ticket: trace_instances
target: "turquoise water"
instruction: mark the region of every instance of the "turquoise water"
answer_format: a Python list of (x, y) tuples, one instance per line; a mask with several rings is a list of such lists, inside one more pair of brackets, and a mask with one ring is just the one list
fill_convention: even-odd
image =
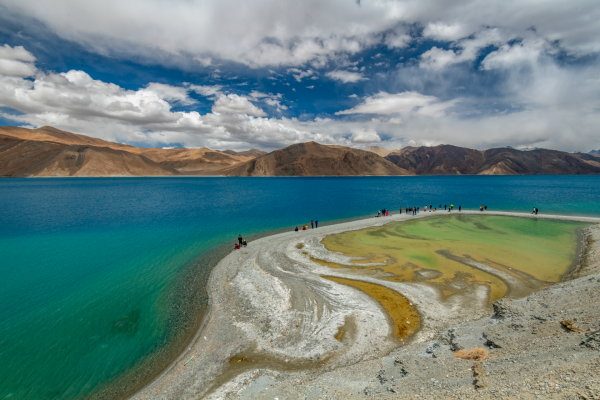
[(530, 211), (535, 205), (544, 213), (600, 216), (600, 176), (477, 177), (457, 177), (269, 178), (218, 178), (6, 179), (0, 181), (0, 399), (76, 399), (95, 394), (109, 385), (123, 385), (119, 377), (167, 347), (186, 328), (194, 329), (182, 309), (181, 280), (191, 272), (206, 277), (210, 266), (205, 257), (214, 248), (225, 243), (232, 246), (238, 234), (248, 235), (305, 224), (317, 216), (321, 224), (375, 214), (381, 208), (396, 210), (401, 206), (451, 204), (472, 210), (486, 204), (490, 210)]

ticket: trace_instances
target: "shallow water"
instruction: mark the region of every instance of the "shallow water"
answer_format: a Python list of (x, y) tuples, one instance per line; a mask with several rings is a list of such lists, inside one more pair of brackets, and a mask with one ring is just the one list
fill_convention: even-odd
[[(474, 284), (487, 285), (490, 289), (490, 302), (505, 296), (522, 297), (549, 284), (557, 282), (570, 270), (578, 255), (578, 229), (590, 224), (576, 222), (492, 216), (480, 216), (440, 213), (432, 212), (430, 218), (414, 220), (328, 236), (321, 241), (328, 250), (361, 259), (353, 261), (357, 272), (371, 271), (389, 281), (425, 282), (440, 289), (445, 296), (459, 293)], [(361, 266), (373, 262), (386, 264), (378, 266)]]
[[(78, 399), (98, 393), (99, 389), (123, 384), (122, 376), (141, 364), (160, 366), (156, 357), (168, 362), (181, 344), (184, 332), (193, 332), (201, 304), (207, 302), (201, 287), (220, 253), (213, 251), (217, 245), (232, 245), (239, 233), (247, 236), (308, 223), (317, 216), (322, 225), (343, 219), (376, 214), (377, 209), (445, 202), (473, 209), (483, 204), (494, 210), (527, 211), (537, 205), (542, 212), (600, 216), (600, 176), (552, 177), (380, 177), (344, 178), (130, 178), (0, 179), (0, 399)], [(170, 343), (176, 347), (165, 352)]]

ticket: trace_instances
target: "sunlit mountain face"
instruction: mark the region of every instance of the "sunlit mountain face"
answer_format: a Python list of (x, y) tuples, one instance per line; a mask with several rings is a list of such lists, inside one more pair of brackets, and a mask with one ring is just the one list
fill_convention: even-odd
[(477, 149), (498, 147), (539, 148), (587, 152), (600, 148), (600, 83), (599, 74), (600, 26), (597, 3), (593, 0), (536, 2), (532, 0), (510, 3), (494, 0), (482, 3), (470, 0), (454, 4), (437, 0), (420, 1), (346, 0), (287, 2), (272, 0), (238, 1), (114, 1), (76, 4), (63, 0), (42, 4), (33, 0), (2, 0), (0, 7), (0, 125), (34, 127), (49, 126), (102, 139), (144, 147), (202, 147), (239, 150), (255, 148), (269, 151), (304, 141), (364, 148), (376, 145), (391, 150), (409, 146), (448, 144)]

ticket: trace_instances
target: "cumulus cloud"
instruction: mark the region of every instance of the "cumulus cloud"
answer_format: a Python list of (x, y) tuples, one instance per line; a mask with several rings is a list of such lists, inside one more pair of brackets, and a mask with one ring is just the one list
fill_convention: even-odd
[(28, 77), (32, 76), (36, 73), (37, 69), (33, 63), (36, 59), (33, 55), (21, 46), (12, 47), (6, 44), (0, 48), (0, 74), (19, 77)]
[(352, 83), (364, 80), (368, 80), (368, 78), (364, 77), (361, 73), (341, 70), (336, 70), (326, 73), (325, 75), (335, 80), (340, 81), (344, 83)]
[(350, 140), (356, 143), (367, 143), (380, 142), (381, 138), (374, 129), (355, 129), (351, 135)]
[(222, 93), (218, 98), (213, 105), (212, 108), (213, 113), (242, 114), (253, 115), (251, 116), (262, 117), (267, 115), (264, 111), (253, 104), (246, 98), (235, 94), (223, 95)]
[(425, 28), (423, 32), (423, 36), (431, 38), (436, 40), (443, 41), (454, 41), (458, 39), (462, 38), (470, 34), (470, 33), (465, 26), (459, 23), (449, 24), (445, 22), (438, 21), (429, 23)]

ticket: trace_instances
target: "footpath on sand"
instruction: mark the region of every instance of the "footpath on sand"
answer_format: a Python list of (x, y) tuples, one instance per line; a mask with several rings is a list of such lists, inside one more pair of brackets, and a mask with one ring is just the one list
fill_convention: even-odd
[[(346, 286), (324, 279), (320, 275), (337, 275), (328, 268), (311, 261), (309, 255), (338, 262), (341, 256), (329, 253), (319, 242), (326, 235), (393, 222), (438, 215), (442, 213), (417, 214), (367, 219), (300, 232), (290, 232), (263, 238), (225, 257), (212, 272), (209, 284), (211, 310), (200, 333), (184, 354), (155, 381), (136, 395), (136, 399), (173, 399), (226, 398), (230, 399), (363, 398), (370, 396), (385, 398), (411, 397), (426, 398), (595, 398), (600, 395), (600, 343), (599, 322), (600, 302), (600, 230), (596, 224), (584, 230), (582, 257), (567, 280), (520, 300), (502, 299), (494, 303), (493, 316), (476, 291), (458, 296), (449, 304), (425, 286), (398, 283), (389, 285), (413, 302), (421, 315), (422, 324), (411, 343), (400, 347), (390, 336), (391, 327), (385, 314), (372, 299)], [(462, 214), (514, 216), (528, 218), (547, 218), (599, 223), (598, 218), (535, 215), (514, 213), (464, 212)], [(341, 326), (350, 332), (341, 342), (335, 338)], [(459, 359), (454, 353), (466, 349), (460, 357), (480, 360)], [(472, 353), (467, 351), (478, 347), (484, 350)], [(244, 362), (250, 358), (260, 361)]]

